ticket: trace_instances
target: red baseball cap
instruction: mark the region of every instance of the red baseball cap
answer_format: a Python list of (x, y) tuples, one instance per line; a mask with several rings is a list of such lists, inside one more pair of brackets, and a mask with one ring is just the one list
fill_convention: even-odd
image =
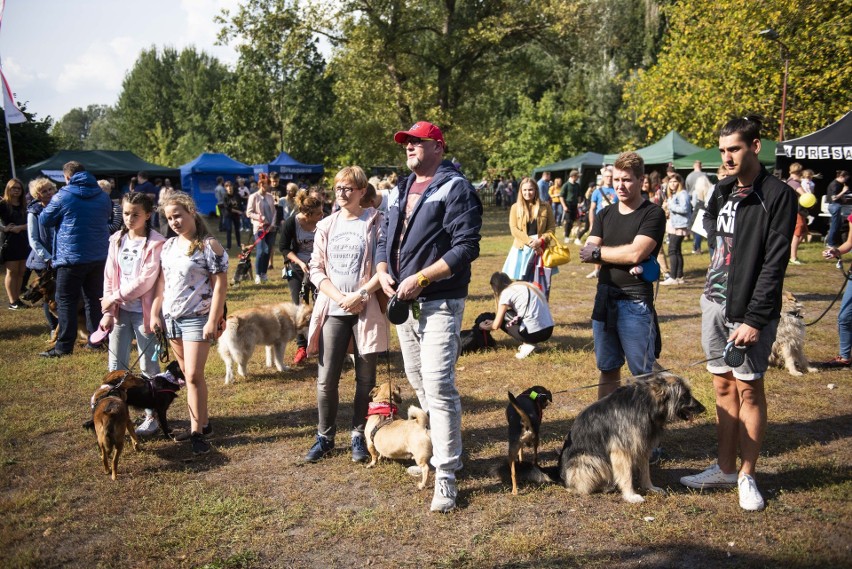
[(446, 145), (441, 129), (433, 124), (425, 121), (419, 121), (412, 126), (408, 131), (400, 131), (395, 133), (394, 140), (397, 143), (402, 144), (408, 136), (434, 140), (440, 142), (445, 149)]

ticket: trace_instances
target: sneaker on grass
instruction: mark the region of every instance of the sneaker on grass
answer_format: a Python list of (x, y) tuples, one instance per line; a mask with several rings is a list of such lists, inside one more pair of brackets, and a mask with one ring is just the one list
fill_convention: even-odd
[(197, 432), (191, 432), (190, 438), (192, 445), (192, 453), (195, 455), (207, 454), (211, 451), (211, 447), (202, 434)]
[[(177, 442), (184, 442), (190, 440), (192, 433), (189, 431), (184, 431), (173, 436), (173, 440)], [(213, 433), (212, 425), (209, 421), (208, 424), (202, 428), (202, 435), (208, 436)]]
[(685, 476), (680, 479), (680, 483), (685, 486), (696, 489), (715, 488), (732, 488), (737, 485), (737, 473), (724, 474), (719, 467), (717, 463), (702, 472), (695, 475)]
[(764, 499), (758, 489), (755, 481), (752, 476), (743, 474), (739, 479), (737, 484), (738, 488), (739, 502), (741, 508), (748, 511), (759, 511), (764, 509), (765, 505)]
[(430, 508), (431, 512), (437, 512), (446, 513), (452, 510), (456, 507), (457, 489), (456, 480), (453, 478), (441, 478), (436, 480), (435, 485), (434, 493)]
[(366, 462), (370, 457), (366, 444), (365, 437), (359, 434), (352, 437), (351, 442), (351, 454), (353, 462)]
[(147, 414), (144, 420), (135, 430), (136, 434), (140, 436), (149, 436), (155, 434), (159, 428), (159, 424), (157, 419), (155, 415), (151, 414)]
[(317, 434), (315, 443), (307, 453), (304, 459), (307, 462), (315, 463), (330, 453), (334, 449), (335, 445), (333, 440), (318, 434)]

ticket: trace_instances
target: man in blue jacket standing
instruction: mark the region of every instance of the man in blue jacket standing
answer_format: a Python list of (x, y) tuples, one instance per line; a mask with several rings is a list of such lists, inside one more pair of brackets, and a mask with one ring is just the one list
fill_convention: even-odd
[(89, 333), (96, 330), (101, 316), (100, 298), (103, 294), (103, 278), (108, 250), (108, 226), (112, 212), (112, 203), (108, 195), (101, 190), (94, 177), (78, 162), (72, 161), (64, 164), (63, 171), (66, 182), (41, 213), (40, 220), (45, 227), (56, 227), (53, 264), (57, 271), (56, 280), (56, 299), (59, 322), (59, 330), (55, 347), (38, 355), (43, 357), (56, 358), (72, 353), (77, 333), (77, 310), (82, 290)]
[(417, 394), (421, 407), (429, 414), (433, 447), (432, 465), (436, 468), (436, 482), (431, 511), (447, 512), (455, 508), (457, 492), (455, 472), (462, 467), (461, 402), (455, 383), (455, 366), (460, 350), (460, 333), (465, 301), (471, 276), (471, 264), (478, 256), (483, 207), (470, 182), (449, 161), (443, 160), (446, 146), (441, 129), (422, 120), (406, 131), (397, 132), (393, 139), (403, 146), (411, 173), (389, 195), (384, 231), (380, 237), (376, 253), (377, 269), (384, 293), (414, 303), (407, 321), (397, 327), (407, 378)]

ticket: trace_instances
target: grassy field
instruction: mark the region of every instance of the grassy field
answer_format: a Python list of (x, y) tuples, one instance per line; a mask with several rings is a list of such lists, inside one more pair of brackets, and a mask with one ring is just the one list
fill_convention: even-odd
[[(506, 459), (505, 394), (539, 383), (556, 392), (597, 382), (589, 318), (596, 283), (583, 278), (590, 268), (573, 262), (554, 278), (551, 302), (558, 328), (543, 349), (522, 362), (512, 357), (517, 347), (498, 331), (499, 349), (460, 358), (457, 380), (463, 403), (464, 470), (460, 471), (459, 510), (445, 516), (428, 513), (431, 489), (419, 492), (401, 463), (387, 462), (370, 471), (351, 462), (347, 448), (318, 464), (300, 464), (315, 435), (315, 364), (282, 374), (263, 368), (261, 350), (254, 357), (249, 378), (224, 386), (224, 365), (214, 353), (207, 364), (215, 453), (194, 459), (187, 444), (151, 438), (137, 454), (127, 445), (115, 483), (101, 471), (94, 435), (80, 427), (90, 415), (88, 400), (106, 371), (106, 355), (78, 349), (72, 357), (49, 361), (36, 356), (47, 340), (41, 310), (2, 311), (0, 326), (0, 567), (10, 567), (555, 567), (847, 567), (852, 566), (852, 404), (850, 371), (827, 371), (795, 378), (778, 369), (768, 374), (769, 427), (756, 479), (768, 503), (764, 512), (747, 513), (739, 509), (735, 491), (693, 492), (678, 485), (678, 477), (702, 469), (713, 461), (716, 448), (711, 378), (701, 365), (688, 365), (704, 358), (700, 349), (698, 300), (708, 257), (686, 255), (687, 285), (660, 289), (657, 304), (663, 336), (662, 364), (691, 380), (695, 394), (711, 412), (691, 425), (675, 424), (662, 438), (668, 457), (651, 471), (652, 481), (670, 491), (666, 496), (650, 495), (644, 504), (628, 505), (616, 494), (577, 497), (556, 486), (524, 486), (517, 497), (491, 471)], [(808, 322), (825, 309), (843, 281), (833, 264), (819, 260), (820, 244), (805, 244), (800, 256), (806, 263), (789, 269), (785, 286), (804, 301)], [(487, 210), (481, 258), (476, 262), (465, 324), (493, 306), (487, 278), (501, 267), (510, 243), (504, 210)], [(576, 414), (595, 399), (594, 389), (557, 394), (543, 424), (543, 463), (552, 465)], [(276, 277), (267, 286), (246, 285), (228, 292), (229, 310), (289, 299), (285, 283)], [(836, 308), (808, 331), (807, 354), (817, 363), (835, 356), (837, 345)], [(354, 381), (350, 368), (341, 380), (340, 447), (346, 443)], [(388, 364), (380, 357), (379, 382), (389, 376), (404, 383), (399, 352), (392, 350)], [(189, 424), (183, 393), (169, 411), (178, 428)], [(406, 384), (405, 405), (417, 402)], [(270, 275), (280, 275), (280, 254)]]

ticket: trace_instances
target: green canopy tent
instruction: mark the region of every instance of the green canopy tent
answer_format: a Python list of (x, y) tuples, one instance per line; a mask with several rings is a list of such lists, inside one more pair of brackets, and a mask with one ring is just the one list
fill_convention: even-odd
[[(635, 151), (645, 160), (646, 166), (653, 165), (668, 164), (679, 158), (702, 150), (702, 148), (689, 142), (678, 133), (672, 130), (656, 143)], [(610, 164), (614, 162), (618, 155), (618, 153), (604, 155), (604, 162)]]
[(27, 181), (42, 175), (50, 177), (61, 183), (64, 182), (62, 171), (64, 164), (70, 161), (80, 162), (90, 173), (97, 177), (115, 177), (120, 183), (124, 177), (128, 179), (141, 171), (147, 172), (152, 179), (156, 177), (168, 177), (177, 182), (180, 178), (180, 173), (178, 169), (160, 166), (146, 161), (129, 151), (93, 150), (91, 151), (61, 151), (49, 158), (25, 168), (21, 173), (22, 180)]
[[(696, 160), (702, 162), (702, 170), (714, 172), (718, 169), (721, 164), (721, 157), (718, 148), (710, 148), (674, 160), (674, 168), (680, 170), (692, 169), (693, 165)], [(771, 169), (775, 162), (776, 142), (769, 139), (761, 138), (761, 149), (758, 156), (761, 163)]]
[(603, 165), (603, 155), (595, 152), (586, 152), (586, 153), (562, 160), (558, 162), (538, 167), (533, 170), (534, 177), (546, 171), (554, 173), (567, 172), (573, 169), (598, 168)]

